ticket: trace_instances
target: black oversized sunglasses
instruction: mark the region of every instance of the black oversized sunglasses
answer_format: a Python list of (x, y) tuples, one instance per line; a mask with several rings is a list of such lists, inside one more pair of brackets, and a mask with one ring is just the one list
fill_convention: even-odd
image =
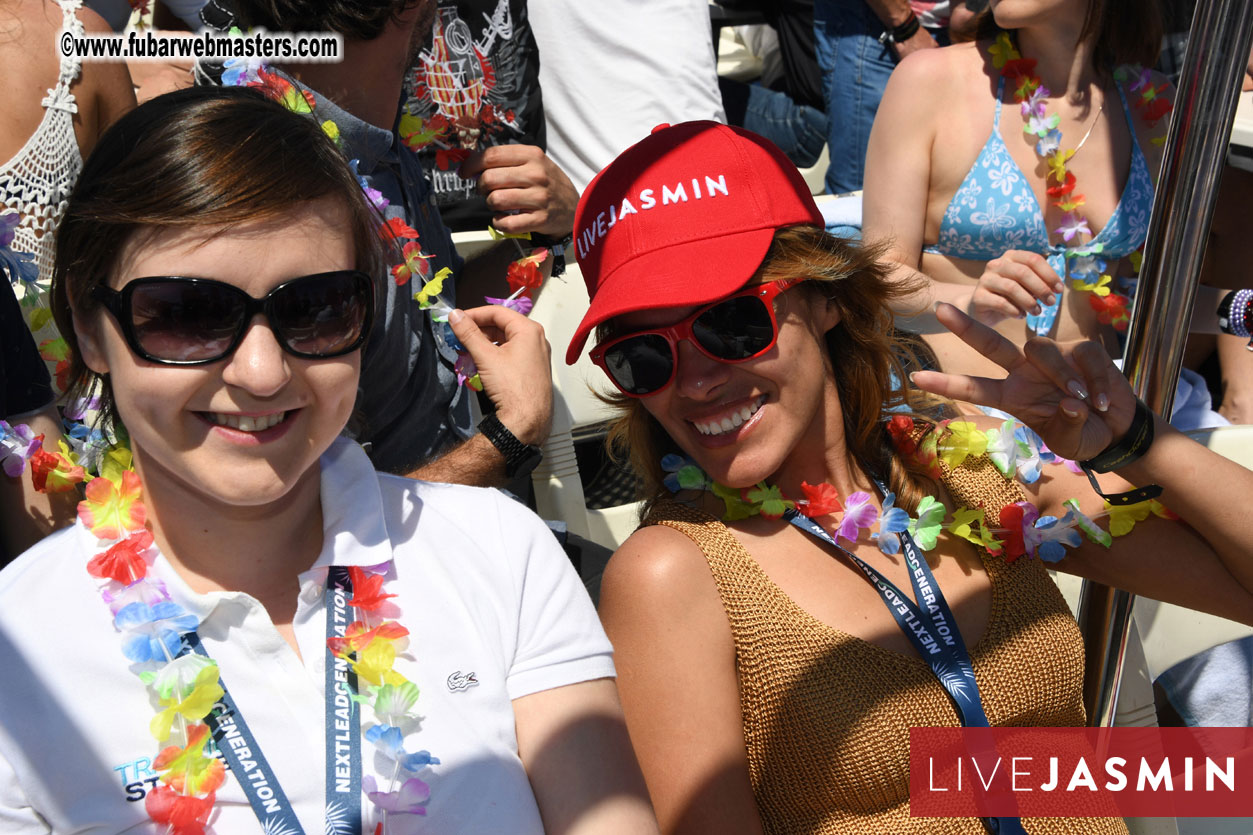
[(776, 343), (778, 331), (774, 302), (776, 297), (804, 279), (788, 279), (746, 288), (722, 300), (701, 308), (682, 320), (670, 326), (643, 330), (608, 339), (594, 347), (590, 355), (592, 362), (601, 367), (621, 392), (632, 397), (645, 397), (658, 393), (674, 379), (678, 340), (688, 340), (707, 356), (723, 362), (743, 362), (764, 354)]
[(295, 356), (312, 359), (338, 357), (358, 349), (366, 338), (373, 318), (374, 293), (371, 278), (360, 271), (344, 270), (293, 278), (274, 288), (263, 298), (254, 298), (236, 286), (212, 279), (188, 277), (145, 277), (132, 280), (119, 291), (99, 284), (91, 293), (115, 317), (131, 350), (146, 361), (169, 365), (198, 365), (216, 362), (230, 355), (240, 344), (254, 315), (263, 314), (282, 349)]

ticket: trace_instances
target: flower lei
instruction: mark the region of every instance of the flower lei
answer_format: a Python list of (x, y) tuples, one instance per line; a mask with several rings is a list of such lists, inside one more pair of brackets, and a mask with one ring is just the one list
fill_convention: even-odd
[[(53, 316), (48, 303), (50, 284), (48, 279), (40, 280), (38, 265), (31, 254), (11, 248), (20, 220), (20, 214), (15, 210), (0, 212), (0, 272), (6, 272), (18, 298), (27, 325), (34, 336), (51, 325)], [(54, 364), (53, 372), (58, 392), (64, 392), (67, 386), (69, 349), (64, 339), (52, 328), (50, 337), (36, 340), (41, 359)]]
[[(693, 461), (673, 453), (662, 458), (665, 485), (673, 494), (685, 490), (708, 490), (725, 502), (724, 522), (759, 516), (775, 520), (792, 509), (814, 520), (835, 513), (843, 514), (829, 531), (833, 538), (857, 542), (864, 529), (884, 554), (895, 555), (901, 548), (900, 533), (908, 532), (923, 551), (935, 548), (941, 530), (962, 538), (1012, 562), (1025, 555), (1056, 563), (1064, 557), (1066, 547), (1078, 547), (1085, 538), (1109, 548), (1113, 537), (1126, 535), (1151, 513), (1163, 518), (1178, 519), (1155, 499), (1123, 507), (1105, 503), (1103, 512), (1090, 518), (1080, 510), (1077, 500), (1067, 499), (1065, 516), (1041, 515), (1038, 508), (1028, 500), (1005, 505), (989, 518), (991, 508), (959, 508), (949, 517), (943, 505), (930, 495), (922, 498), (913, 517), (895, 505), (895, 494), (889, 492), (883, 499), (881, 511), (875, 508), (868, 493), (859, 490), (841, 501), (836, 488), (828, 483), (812, 485), (802, 481), (803, 498), (790, 499), (776, 486), (762, 482), (751, 488), (733, 489), (712, 481)], [(1038, 480), (1045, 462), (1079, 471), (1076, 463), (1050, 452), (1033, 430), (1013, 420), (1005, 420), (999, 428), (981, 431), (970, 421), (954, 420), (941, 423), (941, 430), (916, 439), (913, 419), (899, 414), (888, 421), (886, 428), (897, 451), (923, 468), (933, 479), (941, 476), (940, 461), (955, 469), (969, 458), (986, 454), (1003, 477), (1029, 484)], [(1100, 527), (1095, 520), (1109, 517), (1109, 531)]]
[[(1051, 94), (1034, 72), (1036, 60), (1022, 58), (1007, 32), (1001, 32), (989, 50), (994, 67), (1013, 85), (1015, 101), (1020, 104), (1025, 123), (1024, 132), (1037, 138), (1035, 151), (1048, 167), (1046, 193), (1065, 214), (1054, 232), (1068, 244), (1080, 234), (1092, 235), (1086, 219), (1077, 211), (1086, 203), (1084, 195), (1076, 193), (1076, 177), (1066, 164), (1078, 149), (1063, 149), (1059, 114), (1047, 114), (1045, 99)], [(1075, 247), (1066, 254), (1070, 265), (1066, 273), (1075, 289), (1089, 294), (1088, 299), (1100, 322), (1111, 325), (1117, 330), (1125, 332), (1130, 320), (1130, 298), (1113, 291), (1107, 261), (1101, 257), (1103, 244)], [(1119, 83), (1131, 81), (1130, 90), (1135, 93), (1134, 106), (1149, 125), (1153, 126), (1172, 109), (1171, 101), (1161, 95), (1168, 85), (1153, 85), (1151, 72), (1137, 65), (1118, 68), (1114, 76)], [(1141, 255), (1137, 252), (1132, 254), (1132, 267), (1139, 273)], [(1162, 144), (1165, 135), (1153, 138), (1154, 144)]]
[[(401, 261), (390, 268), (396, 287), (403, 287), (416, 278), (423, 286), (412, 295), (420, 309), (429, 311), (433, 321), (442, 325), (444, 339), (459, 355), (454, 367), (458, 384), (482, 392), (483, 385), (474, 361), (447, 324), (447, 316), (455, 306), (442, 298), (444, 281), (453, 273), (447, 266), (432, 274), (430, 262), (435, 256), (423, 251), (419, 232), (400, 218), (391, 218), (381, 224), (379, 232), (385, 242), (396, 245), (400, 249)], [(291, 82), (269, 69), (262, 59), (232, 58), (223, 63), (222, 84), (255, 87), (293, 112), (312, 115), (316, 103), (311, 91), (297, 89)], [(501, 305), (528, 316), (533, 306), (530, 293), (541, 286), (544, 279), (539, 266), (549, 257), (549, 249), (540, 247), (524, 253), (518, 240), (530, 240), (530, 233), (510, 234), (488, 227), (493, 240), (514, 239), (521, 256), (508, 266), (506, 277), (513, 294), (506, 298), (485, 297), (485, 303)], [(454, 128), (443, 116), (432, 117), (429, 125), (406, 108), (399, 119), (398, 132), (405, 147), (416, 154)], [(381, 212), (391, 203), (379, 191), (371, 187), (363, 176), (357, 174), (357, 179), (371, 205)], [(437, 164), (442, 170), (465, 159), (471, 151), (459, 148), (438, 151)], [(342, 145), (338, 124), (326, 119), (320, 126), (337, 145)], [(355, 175), (359, 161), (352, 158), (350, 164)], [(231, 34), (240, 34), (240, 29), (231, 27)]]
[[(193, 652), (178, 657), (184, 635), (197, 629), (200, 621), (171, 599), (163, 583), (147, 576), (156, 554), (129, 449), (121, 443), (101, 454), (99, 475), (92, 475), (80, 462), (83, 456), (63, 443), (60, 452), (49, 453), (26, 425), (11, 426), (0, 420), (4, 472), (19, 477), (29, 459), (35, 487), (42, 492), (63, 492), (85, 483), (85, 497), (78, 507), (78, 520), (99, 539), (103, 549), (87, 563), (87, 573), (101, 581), (100, 594), (112, 613), (115, 628), (123, 635), (122, 652), (160, 705), (148, 728), (158, 743), (166, 743), (152, 764), (161, 780), (145, 797), (145, 809), (154, 822), (166, 824), (171, 835), (202, 835), (226, 772), (222, 761), (206, 749), (211, 735), (203, 721), (223, 695), (217, 663)], [(382, 789), (371, 775), (363, 778), (362, 789), (382, 814), (374, 835), (386, 833), (389, 816), (425, 815), (431, 789), (415, 773), (440, 761), (425, 750), (408, 754), (403, 746), (404, 728), (415, 724), (419, 688), (394, 669), (395, 659), (407, 650), (409, 630), (390, 617), (397, 609), (382, 588), (387, 564), (370, 568), (349, 567), (354, 594), (346, 603), (362, 616), (346, 628), (344, 637), (326, 639), (331, 653), (347, 661), (359, 679), (354, 701), (371, 709), (375, 722), (363, 734), (394, 766), (388, 788)]]

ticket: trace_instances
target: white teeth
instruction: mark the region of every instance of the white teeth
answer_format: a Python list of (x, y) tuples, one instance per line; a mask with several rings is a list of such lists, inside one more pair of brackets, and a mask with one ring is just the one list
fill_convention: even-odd
[(288, 412), (279, 412), (272, 414), (254, 417), (220, 413), (208, 413), (209, 417), (217, 424), (227, 426), (244, 432), (258, 432), (272, 427), (283, 421)]
[(705, 422), (693, 421), (695, 427), (702, 435), (719, 435), (732, 430), (741, 425), (755, 414), (765, 402), (765, 396), (760, 396), (750, 405), (744, 407), (730, 416)]

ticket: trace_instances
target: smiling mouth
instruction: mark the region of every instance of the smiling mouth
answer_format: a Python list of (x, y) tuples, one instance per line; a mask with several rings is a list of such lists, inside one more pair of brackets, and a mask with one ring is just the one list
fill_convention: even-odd
[(202, 413), (210, 422), (223, 426), (250, 433), (259, 432), (269, 429), (283, 422), (293, 412), (285, 411), (255, 417), (221, 413), (207, 412)]
[(690, 421), (700, 434), (710, 436), (716, 436), (734, 430), (752, 417), (762, 406), (766, 399), (765, 395), (761, 395), (748, 405), (731, 414), (716, 420)]

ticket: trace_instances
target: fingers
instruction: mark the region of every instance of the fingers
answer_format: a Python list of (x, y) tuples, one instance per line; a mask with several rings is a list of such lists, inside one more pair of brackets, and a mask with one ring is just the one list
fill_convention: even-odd
[(1080, 343), (1074, 347), (1071, 357), (1086, 381), (1092, 405), (1098, 412), (1108, 412), (1111, 401), (1110, 397), (1114, 381), (1113, 376), (1122, 377), (1102, 347), (1097, 343), (1088, 341)]
[(489, 169), (516, 167), (539, 161), (545, 158), (543, 150), (536, 146), (517, 144), (494, 145), (472, 154), (460, 165), (459, 173), (463, 178), (470, 179), (480, 175)]
[(986, 378), (924, 370), (915, 372), (910, 375), (911, 382), (919, 389), (950, 399), (1001, 408), (1003, 381)]
[(1064, 283), (1062, 279), (1048, 262), (1046, 258), (1038, 253), (1020, 250), (1008, 250), (1001, 259), (1025, 266), (1048, 287), (1059, 293), (1064, 290)]
[(1090, 387), (1082, 371), (1067, 361), (1055, 341), (1043, 337), (1035, 337), (1028, 340), (1024, 346), (1023, 353), (1028, 362), (1041, 372), (1059, 391), (1067, 393), (1077, 401), (1091, 403)]
[(1022, 353), (1013, 343), (991, 328), (975, 320), (951, 304), (939, 303), (936, 307), (935, 314), (940, 323), (971, 347), (1008, 372), (1020, 365), (1023, 360)]
[(502, 422), (524, 443), (541, 444), (547, 439), (552, 415), (551, 361), (550, 348), (541, 326), (518, 313), (497, 304), (463, 310), (452, 311), (448, 320), (455, 334), (475, 362), (485, 392), (491, 399)]
[(459, 169), (462, 177), (478, 179), (477, 189), (485, 197), (488, 207), (496, 214), (493, 223), (499, 231), (510, 233), (537, 232), (554, 237), (561, 237), (571, 232), (578, 193), (567, 176), (539, 147), (524, 145), (503, 145), (490, 147), (469, 157)]
[[(471, 340), (478, 338), (473, 331), (481, 335), (488, 331), (492, 332), (505, 340), (511, 340), (529, 337), (543, 339), (543, 327), (519, 313), (504, 306), (492, 304), (456, 311), (461, 317), (450, 315), (449, 320), (454, 332), (467, 348), (471, 350), (470, 345), (462, 337), (462, 327), (471, 333)], [(489, 342), (493, 341), (484, 334), (483, 338)]]
[[(1039, 315), (1041, 308), (1035, 296), (1015, 278), (990, 274), (985, 274), (978, 282), (976, 293), (980, 290), (984, 291), (981, 298), (976, 298), (976, 304), (982, 302), (987, 305), (995, 304), (996, 309), (1005, 311), (1007, 316), (1017, 318), (1030, 314)], [(1050, 293), (1047, 298), (1054, 298)]]
[(1012, 250), (1001, 257), (988, 262), (985, 271), (979, 279), (972, 298), (972, 312), (986, 323), (993, 324), (1003, 318), (1020, 318), (1027, 314), (1038, 315), (1042, 310), (1040, 302), (1050, 306), (1057, 301), (1056, 293), (1063, 289), (1061, 280), (1043, 257), (1035, 253)]

